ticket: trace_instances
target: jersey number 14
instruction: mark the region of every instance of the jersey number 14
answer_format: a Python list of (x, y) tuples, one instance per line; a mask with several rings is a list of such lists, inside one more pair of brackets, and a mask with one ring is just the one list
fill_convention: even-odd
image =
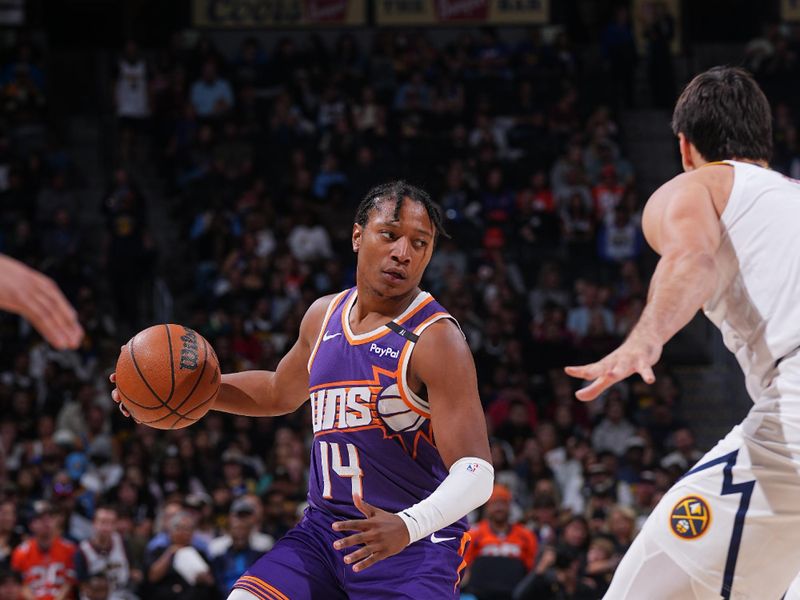
[(338, 476), (350, 478), (352, 494), (363, 498), (362, 478), (363, 472), (360, 466), (358, 452), (355, 446), (349, 443), (345, 444), (348, 456), (348, 465), (343, 465), (339, 443), (320, 441), (319, 445), (320, 453), (320, 462), (323, 480), (323, 497), (327, 499), (332, 498), (331, 478), (330, 471), (331, 467)]

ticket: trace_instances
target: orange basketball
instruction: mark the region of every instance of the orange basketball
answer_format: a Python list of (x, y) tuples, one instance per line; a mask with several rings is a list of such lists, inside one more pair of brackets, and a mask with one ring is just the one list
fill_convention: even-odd
[(211, 346), (200, 334), (184, 326), (175, 324), (164, 324), (150, 327), (138, 333), (122, 349), (116, 365), (116, 384), (122, 404), (137, 422), (159, 429), (177, 429), (189, 426), (204, 416), (211, 406), (220, 389), (221, 376), (218, 359)]

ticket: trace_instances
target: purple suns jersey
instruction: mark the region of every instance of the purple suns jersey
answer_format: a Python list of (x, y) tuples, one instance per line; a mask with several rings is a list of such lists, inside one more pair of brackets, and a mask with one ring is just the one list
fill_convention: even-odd
[[(350, 329), (348, 317), (356, 301), (358, 291), (354, 288), (337, 294), (330, 304), (309, 361), (310, 391), (314, 436), (308, 497), (310, 505), (337, 518), (365, 518), (353, 504), (352, 495), (359, 494), (370, 504), (390, 512), (397, 512), (428, 497), (448, 474), (432, 438), (429, 403), (407, 387), (407, 371), (414, 345), (426, 328), (441, 319), (454, 319), (426, 292), (420, 292), (405, 312), (386, 325), (367, 333), (356, 335)], [(457, 529), (466, 529), (466, 520), (453, 524)]]

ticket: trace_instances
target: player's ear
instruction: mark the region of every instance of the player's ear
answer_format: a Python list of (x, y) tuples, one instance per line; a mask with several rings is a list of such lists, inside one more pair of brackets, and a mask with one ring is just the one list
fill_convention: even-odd
[(352, 241), (352, 247), (354, 252), (358, 253), (361, 243), (363, 231), (363, 227), (357, 223), (353, 224)]
[(683, 170), (687, 172), (694, 170), (696, 166), (694, 163), (691, 144), (683, 133), (678, 133), (680, 151)]

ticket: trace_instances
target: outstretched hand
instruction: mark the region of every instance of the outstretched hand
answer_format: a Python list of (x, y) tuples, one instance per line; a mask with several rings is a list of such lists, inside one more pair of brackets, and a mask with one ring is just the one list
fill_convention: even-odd
[(623, 344), (598, 362), (580, 366), (569, 366), (564, 368), (567, 375), (593, 382), (575, 393), (578, 400), (587, 401), (595, 399), (608, 388), (634, 374), (638, 373), (647, 384), (655, 383), (655, 376), (651, 367), (659, 361), (662, 350), (662, 346), (632, 334)]
[(55, 348), (60, 350), (77, 348), (83, 338), (84, 332), (78, 321), (77, 314), (54, 281), (41, 273), (10, 257), (0, 255), (0, 309), (19, 314), (31, 323), (34, 328)]
[(409, 544), (409, 533), (404, 521), (398, 516), (370, 505), (359, 496), (353, 495), (353, 503), (366, 518), (362, 520), (337, 521), (332, 524), (333, 531), (355, 531), (359, 532), (334, 542), (333, 547), (338, 550), (361, 544), (359, 549), (345, 556), (344, 560), (345, 564), (352, 564), (354, 572), (359, 572), (388, 557), (397, 554)]

